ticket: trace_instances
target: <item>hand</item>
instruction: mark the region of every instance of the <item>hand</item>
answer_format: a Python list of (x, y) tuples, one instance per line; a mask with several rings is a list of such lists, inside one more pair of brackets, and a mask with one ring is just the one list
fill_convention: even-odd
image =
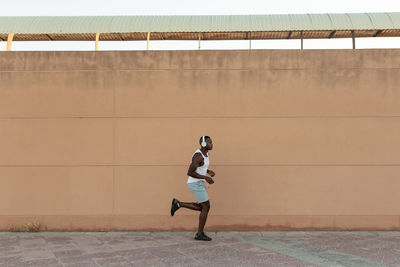
[(211, 177), (207, 177), (205, 180), (210, 184), (213, 184), (214, 182), (214, 181)]
[(211, 170), (208, 170), (208, 174), (212, 177), (216, 176), (215, 175), (215, 172)]

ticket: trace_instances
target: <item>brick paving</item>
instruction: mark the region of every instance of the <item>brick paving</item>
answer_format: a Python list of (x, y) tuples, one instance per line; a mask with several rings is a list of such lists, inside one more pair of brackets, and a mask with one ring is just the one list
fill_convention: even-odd
[(400, 266), (400, 232), (360, 231), (306, 231), (292, 231), (274, 232), (206, 232), (214, 240), (210, 242), (198, 241), (193, 239), (195, 233), (189, 232), (54, 232), (22, 233), (0, 232), (0, 267), (7, 266), (165, 266)]

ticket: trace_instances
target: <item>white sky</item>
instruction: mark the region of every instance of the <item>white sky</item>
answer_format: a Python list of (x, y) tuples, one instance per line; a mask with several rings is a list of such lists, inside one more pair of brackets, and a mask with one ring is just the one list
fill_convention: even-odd
[[(240, 0), (200, 0), (187, 0), (101, 0), (0, 0), (1, 14), (8, 16), (89, 16), (94, 15), (98, 16), (105, 15), (228, 15), (251, 14), (283, 14), (306, 13), (347, 13), (370, 12), (400, 12), (400, 0), (335, 0), (331, 1), (317, 0)], [(94, 50), (94, 42), (13, 42), (13, 51), (22, 50)], [(347, 49), (352, 49), (351, 39), (336, 39), (324, 40), (304, 40), (304, 49), (330, 49), (334, 48)], [(356, 43), (356, 48), (400, 48), (400, 38), (357, 38)], [(300, 40), (261, 40), (251, 42), (251, 49), (300, 49)], [(198, 49), (198, 41), (150, 41), (150, 50)], [(133, 42), (99, 42), (99, 50), (146, 50), (146, 41), (135, 41)], [(249, 41), (201, 41), (201, 49), (249, 49)], [(5, 50), (6, 42), (0, 42), (0, 50)]]

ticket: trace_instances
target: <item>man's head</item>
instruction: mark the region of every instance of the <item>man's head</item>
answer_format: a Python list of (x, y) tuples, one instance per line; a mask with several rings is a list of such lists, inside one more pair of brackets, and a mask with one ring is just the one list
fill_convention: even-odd
[(208, 150), (212, 150), (213, 146), (213, 144), (211, 138), (208, 136), (202, 136), (199, 141), (199, 142), (201, 146), (202, 147), (203, 147)]

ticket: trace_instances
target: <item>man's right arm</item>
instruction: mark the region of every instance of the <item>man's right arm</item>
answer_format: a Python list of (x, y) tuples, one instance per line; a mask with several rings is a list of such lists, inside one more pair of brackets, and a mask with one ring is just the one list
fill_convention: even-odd
[(203, 157), (199, 154), (201, 153), (197, 153), (193, 156), (192, 161), (192, 162), (189, 167), (187, 175), (191, 176), (192, 177), (200, 179), (204, 179), (209, 183), (211, 184), (215, 182), (213, 180), (211, 177), (198, 174), (196, 171), (197, 167), (199, 167), (202, 161), (203, 161)]

